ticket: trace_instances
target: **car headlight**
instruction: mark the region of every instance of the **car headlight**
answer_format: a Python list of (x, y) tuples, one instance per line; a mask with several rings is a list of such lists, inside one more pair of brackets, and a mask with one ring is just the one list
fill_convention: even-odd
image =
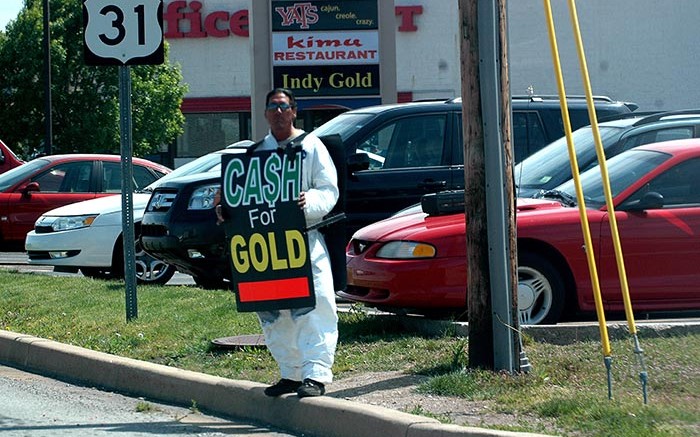
[(378, 258), (397, 259), (414, 259), (433, 258), (436, 254), (436, 250), (434, 246), (426, 243), (406, 241), (395, 241), (384, 244), (377, 252), (376, 255)]
[(56, 232), (77, 229), (91, 226), (96, 218), (99, 217), (97, 213), (92, 215), (70, 216), (60, 217), (42, 216), (35, 222), (35, 227), (49, 227)]
[(215, 204), (215, 196), (220, 188), (220, 184), (213, 184), (200, 187), (195, 190), (190, 197), (188, 204), (188, 209), (193, 210), (206, 210), (214, 208)]

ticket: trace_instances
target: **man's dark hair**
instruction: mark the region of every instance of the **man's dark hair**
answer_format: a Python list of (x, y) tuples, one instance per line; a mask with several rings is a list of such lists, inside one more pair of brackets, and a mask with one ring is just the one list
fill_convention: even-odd
[(286, 95), (289, 98), (291, 107), (294, 108), (296, 107), (296, 102), (294, 94), (290, 89), (278, 87), (274, 89), (267, 93), (266, 100), (266, 106), (269, 102), (270, 98), (274, 95), (281, 93)]

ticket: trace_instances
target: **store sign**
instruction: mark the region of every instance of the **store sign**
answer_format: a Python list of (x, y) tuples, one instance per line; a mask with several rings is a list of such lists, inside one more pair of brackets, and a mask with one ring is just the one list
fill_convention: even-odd
[[(205, 9), (202, 1), (191, 1), (177, 0), (167, 2), (163, 15), (163, 19), (165, 27), (165, 38), (170, 39), (209, 38), (207, 37), (222, 38), (233, 36), (249, 37), (249, 12), (245, 9), (233, 11), (218, 10), (210, 11)], [(415, 18), (423, 13), (423, 5), (412, 5), (410, 6), (395, 6), (395, 14), (399, 19), (398, 32), (416, 32), (418, 28)]]
[(271, 1), (271, 26), (273, 86), (292, 89), (298, 97), (380, 96), (379, 66), (380, 58), (377, 0), (355, 0), (351, 2), (325, 1)]
[(233, 35), (244, 37), (249, 37), (249, 15), (247, 10), (240, 10), (230, 13), (226, 11), (214, 11), (207, 13), (202, 12), (202, 3), (198, 1), (187, 2), (182, 0), (177, 0), (168, 4), (163, 15), (163, 20), (166, 25), (165, 37), (169, 39), (187, 38), (226, 37)]
[(355, 0), (351, 2), (327, 1), (276, 1), (272, 0), (272, 31), (307, 30), (378, 30), (378, 15), (377, 0)]
[(304, 32), (294, 32), (290, 33), (280, 32), (272, 33), (272, 46), (276, 48), (273, 52), (273, 65), (353, 64), (373, 64), (378, 63), (379, 44), (377, 32), (367, 32), (363, 31), (357, 32), (347, 31), (341, 36), (333, 32), (315, 32), (311, 34)]
[(297, 97), (340, 96), (367, 96), (379, 95), (380, 91), (379, 82), (379, 65), (327, 65), (323, 66), (287, 67), (275, 67), (273, 71), (273, 83), (278, 86), (293, 90)]
[(295, 153), (279, 153), (275, 151), (262, 151), (249, 154), (234, 154), (222, 155), (222, 204), (227, 219), (224, 223), (226, 237), (230, 250), (233, 289), (236, 295), (237, 310), (241, 312), (313, 307), (315, 303), (312, 271), (304, 213), (298, 204), (302, 181), (302, 150)]

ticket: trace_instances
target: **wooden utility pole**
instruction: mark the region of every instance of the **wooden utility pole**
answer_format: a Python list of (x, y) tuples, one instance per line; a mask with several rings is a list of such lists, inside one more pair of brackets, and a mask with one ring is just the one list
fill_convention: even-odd
[(465, 195), (465, 212), (468, 223), (466, 229), (468, 274), (467, 295), (469, 330), (468, 352), (470, 367), (493, 369), (493, 345), (492, 316), (488, 270), (488, 244), (486, 232), (484, 142), (479, 79), (479, 57), (477, 23), (477, 0), (459, 0), (459, 8), (461, 23), (461, 45), (460, 50), (462, 110), (464, 145)]
[[(461, 61), (465, 174), (465, 203), (468, 271), (469, 367), (513, 371), (519, 369), (519, 346), (517, 310), (517, 294), (512, 290), (517, 287), (514, 201), (512, 167), (512, 151), (510, 129), (510, 94), (507, 55), (506, 0), (459, 0), (459, 11), (461, 30)], [(490, 21), (479, 24), (479, 18)]]

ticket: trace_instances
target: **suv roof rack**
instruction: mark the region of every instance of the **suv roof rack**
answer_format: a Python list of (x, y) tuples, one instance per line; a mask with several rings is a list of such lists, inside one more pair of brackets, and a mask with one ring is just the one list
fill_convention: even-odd
[(414, 100), (412, 100), (408, 103), (429, 102), (449, 102), (456, 98), (457, 97), (447, 98), (441, 97), (437, 97), (435, 98), (425, 98)]
[(599, 118), (597, 122), (605, 122), (617, 120), (622, 120), (632, 118), (639, 118), (654, 115), (660, 111), (644, 111), (642, 112), (633, 112), (611, 115)]
[[(533, 101), (554, 100), (559, 100), (559, 95), (543, 95), (535, 94), (533, 95), (513, 95), (512, 98), (515, 99), (529, 100)], [(607, 96), (599, 95), (595, 95), (597, 96), (592, 96), (593, 100), (601, 102), (607, 102), (611, 103), (615, 102), (613, 99)], [(566, 98), (569, 99), (584, 99), (587, 97), (584, 95), (567, 95)]]
[[(619, 101), (614, 100), (608, 96), (600, 95), (594, 95), (592, 98), (594, 102), (616, 104), (614, 103), (622, 104), (628, 107), (630, 111), (634, 111), (640, 107), (636, 103)], [(548, 101), (559, 100), (559, 95), (513, 95), (512, 99), (535, 101)], [(566, 100), (586, 100), (586, 95), (567, 95)]]
[[(539, 101), (552, 100), (559, 100), (559, 95), (512, 95), (510, 98), (520, 100)], [(616, 101), (609, 97), (601, 95), (597, 95), (592, 97), (594, 101), (602, 102), (615, 103)], [(570, 99), (584, 99), (587, 97), (583, 95), (569, 95), (565, 98)], [(446, 101), (449, 103), (461, 103), (461, 97), (455, 97)], [(635, 103), (621, 102), (627, 105), (633, 105), (635, 110), (638, 106)]]
[(684, 110), (679, 110), (660, 112), (653, 113), (641, 119), (634, 124), (634, 126), (638, 126), (643, 125), (661, 120), (667, 118), (675, 118), (679, 119), (692, 118), (696, 118), (700, 117), (700, 109), (686, 109)]
[[(540, 102), (545, 101), (550, 101), (559, 100), (559, 95), (512, 95), (511, 100), (525, 100), (533, 102), (538, 101)], [(592, 97), (595, 102), (611, 103), (621, 103), (628, 107), (630, 111), (634, 111), (640, 107), (637, 104), (632, 102), (618, 102), (607, 96), (600, 95), (592, 96)], [(567, 95), (567, 99), (585, 100), (587, 96), (581, 95)], [(461, 103), (462, 101), (461, 97), (455, 97), (446, 101), (445, 103)]]

